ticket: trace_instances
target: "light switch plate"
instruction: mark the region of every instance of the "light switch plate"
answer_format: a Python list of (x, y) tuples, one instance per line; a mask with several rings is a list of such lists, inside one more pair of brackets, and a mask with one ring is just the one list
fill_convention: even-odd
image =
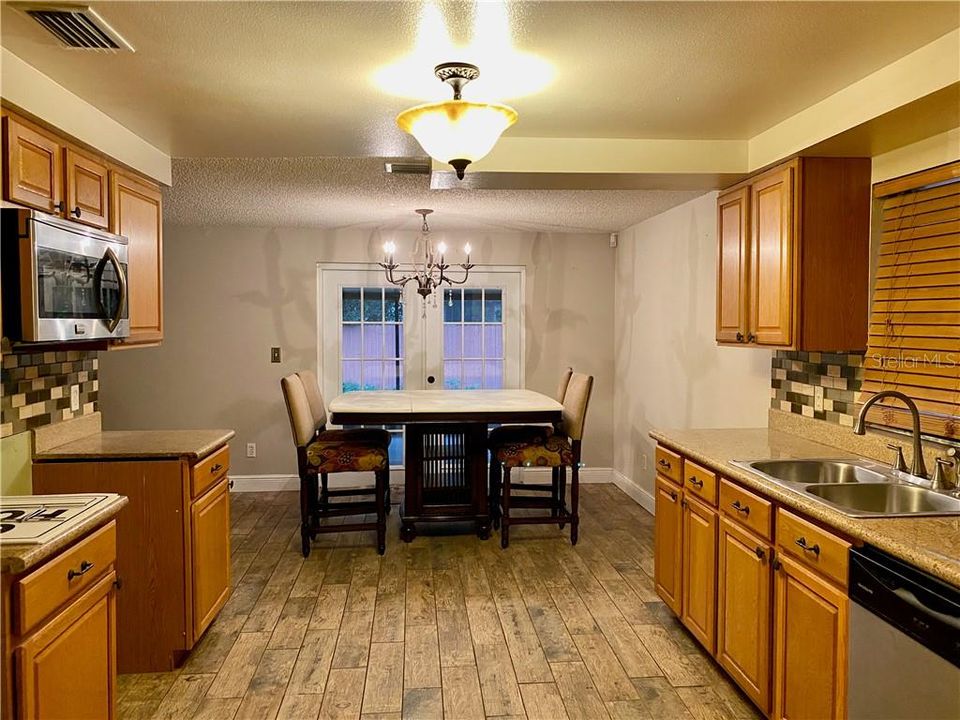
[(820, 412), (824, 411), (824, 388), (821, 386), (814, 386), (814, 405), (815, 411)]
[(80, 408), (79, 385), (73, 385), (70, 389), (70, 407), (71, 411), (78, 411)]
[(256, 443), (246, 443), (246, 456), (249, 458), (256, 458), (257, 454), (257, 448)]
[(281, 363), (281, 347), (271, 347), (271, 363)]

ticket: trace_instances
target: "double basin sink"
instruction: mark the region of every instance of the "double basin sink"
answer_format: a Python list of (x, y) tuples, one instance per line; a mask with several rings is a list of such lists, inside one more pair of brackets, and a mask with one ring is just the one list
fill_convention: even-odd
[(852, 517), (883, 517), (960, 515), (960, 498), (908, 482), (905, 475), (868, 460), (807, 459), (803, 460), (779, 460), (733, 461), (734, 465), (758, 475), (773, 483), (807, 495)]

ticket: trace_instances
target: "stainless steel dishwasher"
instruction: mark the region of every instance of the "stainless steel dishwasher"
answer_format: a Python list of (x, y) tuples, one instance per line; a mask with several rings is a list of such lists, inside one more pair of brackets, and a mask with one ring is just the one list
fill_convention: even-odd
[(849, 588), (850, 600), (848, 698), (848, 720), (958, 720), (960, 716), (960, 590), (871, 546), (851, 550)]

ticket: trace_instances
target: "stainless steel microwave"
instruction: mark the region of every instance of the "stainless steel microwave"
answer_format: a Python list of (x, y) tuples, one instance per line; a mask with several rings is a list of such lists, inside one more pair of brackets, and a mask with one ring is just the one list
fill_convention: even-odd
[(17, 342), (58, 342), (127, 337), (129, 333), (128, 288), (127, 276), (128, 246), (126, 238), (36, 211), (4, 208), (2, 212), (2, 278), (4, 335)]

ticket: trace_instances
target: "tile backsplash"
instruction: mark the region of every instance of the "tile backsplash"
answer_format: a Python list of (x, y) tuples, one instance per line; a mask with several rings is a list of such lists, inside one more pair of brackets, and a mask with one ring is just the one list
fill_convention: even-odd
[[(0, 438), (83, 415), (89, 415), (97, 410), (99, 386), (97, 353), (93, 351), (55, 351), (24, 353), (13, 353), (4, 348), (0, 378)], [(70, 393), (73, 386), (79, 387), (79, 409), (71, 412)]]
[[(771, 408), (852, 427), (858, 410), (856, 399), (863, 381), (863, 353), (838, 353), (777, 351), (772, 359), (771, 382)], [(822, 388), (824, 407), (820, 410), (816, 409), (817, 388)]]

